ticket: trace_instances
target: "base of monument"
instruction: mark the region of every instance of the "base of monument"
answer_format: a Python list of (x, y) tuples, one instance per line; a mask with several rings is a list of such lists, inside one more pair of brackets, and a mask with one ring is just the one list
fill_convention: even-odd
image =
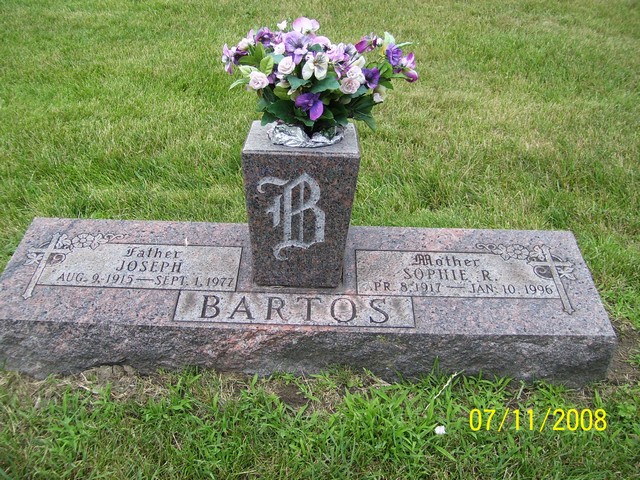
[(206, 367), (222, 371), (267, 374), (275, 372), (315, 373), (336, 364), (368, 369), (385, 379), (418, 377), (429, 372), (437, 358), (442, 371), (508, 376), (527, 381), (543, 380), (575, 386), (604, 379), (617, 342), (615, 334), (571, 232), (352, 227), (348, 236), (342, 285), (329, 290), (255, 286), (252, 277), (247, 225), (229, 224), (84, 220), (36, 218), (0, 278), (0, 365), (41, 378), (52, 373), (74, 373), (97, 365), (127, 364), (149, 374), (159, 368)]

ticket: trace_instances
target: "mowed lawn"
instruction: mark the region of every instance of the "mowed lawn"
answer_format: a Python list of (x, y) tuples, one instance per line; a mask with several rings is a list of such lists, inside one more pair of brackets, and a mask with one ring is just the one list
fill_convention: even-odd
[[(246, 222), (239, 155), (251, 121), (257, 119), (255, 96), (241, 89), (227, 91), (232, 81), (219, 62), (223, 43), (234, 44), (251, 29), (306, 15), (321, 22), (321, 33), (334, 41), (357, 42), (363, 34), (390, 32), (400, 41), (413, 41), (420, 81), (412, 85), (400, 83), (374, 111), (378, 132), (358, 124), (362, 161), (352, 219), (354, 225), (572, 230), (622, 343), (609, 381), (576, 391), (544, 384), (525, 385), (506, 379), (483, 379), (433, 372), (421, 381), (387, 384), (368, 373), (339, 368), (315, 377), (247, 378), (207, 371), (165, 372), (146, 379), (127, 369), (103, 369), (39, 382), (0, 370), (0, 478), (578, 478), (583, 479), (640, 478), (640, 69), (640, 4), (636, 1), (488, 1), (282, 2), (75, 0), (3, 0), (0, 4), (0, 268), (5, 266), (34, 216), (223, 222)], [(548, 409), (594, 417), (591, 425), (564, 422), (540, 427)], [(473, 428), (479, 411), (485, 415), (481, 429)], [(488, 430), (486, 409), (497, 412)], [(445, 426), (445, 435), (435, 434), (436, 426)]]

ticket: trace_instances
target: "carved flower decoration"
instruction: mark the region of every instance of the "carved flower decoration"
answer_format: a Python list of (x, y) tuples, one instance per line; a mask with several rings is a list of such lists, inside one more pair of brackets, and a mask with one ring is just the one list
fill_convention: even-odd
[(71, 241), (73, 248), (84, 248), (89, 247), (94, 243), (95, 237), (90, 234), (82, 233), (73, 238)]
[(515, 258), (520, 260), (524, 260), (528, 258), (529, 254), (529, 250), (523, 246), (518, 244), (514, 244), (506, 247), (506, 252), (510, 258)]
[(26, 267), (26, 265), (30, 265), (35, 263), (39, 263), (43, 258), (44, 255), (41, 253), (33, 253), (33, 252), (27, 254), (27, 259), (24, 264)]
[(525, 247), (521, 245), (517, 244), (505, 246), (504, 244), (500, 244), (496, 246), (487, 246), (488, 249), (493, 253), (501, 256), (504, 260), (508, 260), (511, 258), (515, 258), (520, 260), (524, 260), (528, 258), (529, 254), (529, 250)]
[(557, 267), (557, 269), (558, 273), (561, 278), (566, 278), (570, 280), (576, 280), (576, 278), (573, 274), (574, 268), (572, 267)]
[(72, 249), (72, 242), (66, 234), (61, 234), (58, 241), (56, 244), (56, 249)]
[(545, 261), (545, 255), (540, 246), (535, 246), (532, 250), (529, 255), (529, 259), (530, 261), (535, 260)]

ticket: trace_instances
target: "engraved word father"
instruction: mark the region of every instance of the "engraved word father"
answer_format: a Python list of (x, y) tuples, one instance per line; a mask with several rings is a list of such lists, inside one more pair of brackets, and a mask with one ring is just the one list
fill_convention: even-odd
[[(265, 193), (263, 187), (270, 184), (283, 187), (283, 193), (275, 197), (270, 207), (265, 212), (273, 215), (273, 228), (278, 227), (282, 222), (283, 234), (282, 241), (273, 247), (274, 256), (279, 260), (287, 260), (281, 254), (281, 250), (287, 247), (297, 247), (308, 249), (312, 244), (324, 242), (325, 212), (317, 206), (321, 192), (318, 184), (309, 174), (304, 173), (293, 180), (284, 180), (274, 177), (266, 177), (260, 180), (257, 187), (258, 193)], [(308, 242), (304, 238), (305, 228), (305, 220), (314, 222), (311, 229), (313, 236)], [(307, 210), (314, 215), (305, 217)]]

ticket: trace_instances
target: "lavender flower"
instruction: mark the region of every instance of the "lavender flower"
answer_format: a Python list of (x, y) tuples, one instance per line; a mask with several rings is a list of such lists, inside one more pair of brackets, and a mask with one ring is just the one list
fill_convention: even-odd
[(402, 50), (394, 44), (388, 44), (385, 54), (389, 62), (393, 67), (397, 67), (402, 57)]
[(286, 52), (293, 55), (295, 63), (299, 64), (304, 56), (308, 51), (307, 47), (309, 43), (309, 38), (296, 31), (293, 31), (286, 34), (284, 39), (285, 47)]
[(362, 73), (364, 74), (365, 82), (368, 88), (375, 89), (378, 85), (380, 77), (380, 71), (375, 67), (371, 69), (365, 69), (367, 68), (362, 69)]
[(225, 62), (225, 71), (231, 75), (233, 71), (233, 66), (236, 62), (235, 58), (236, 54), (236, 47), (232, 47), (229, 49), (227, 43), (223, 47), (223, 54), (221, 59), (224, 64)]
[(413, 53), (410, 53), (406, 56), (401, 58), (396, 69), (393, 71), (403, 72), (405, 75), (408, 82), (412, 83), (418, 80), (418, 75), (415, 69), (415, 58)]
[(315, 33), (320, 27), (318, 21), (314, 19), (310, 19), (306, 17), (300, 17), (293, 21), (292, 26), (293, 30), (300, 33), (304, 35), (311, 33)]
[(317, 120), (323, 114), (324, 108), (323, 102), (319, 100), (320, 94), (318, 93), (306, 93), (298, 96), (295, 101), (295, 106), (306, 112), (309, 112), (309, 118), (313, 121)]

